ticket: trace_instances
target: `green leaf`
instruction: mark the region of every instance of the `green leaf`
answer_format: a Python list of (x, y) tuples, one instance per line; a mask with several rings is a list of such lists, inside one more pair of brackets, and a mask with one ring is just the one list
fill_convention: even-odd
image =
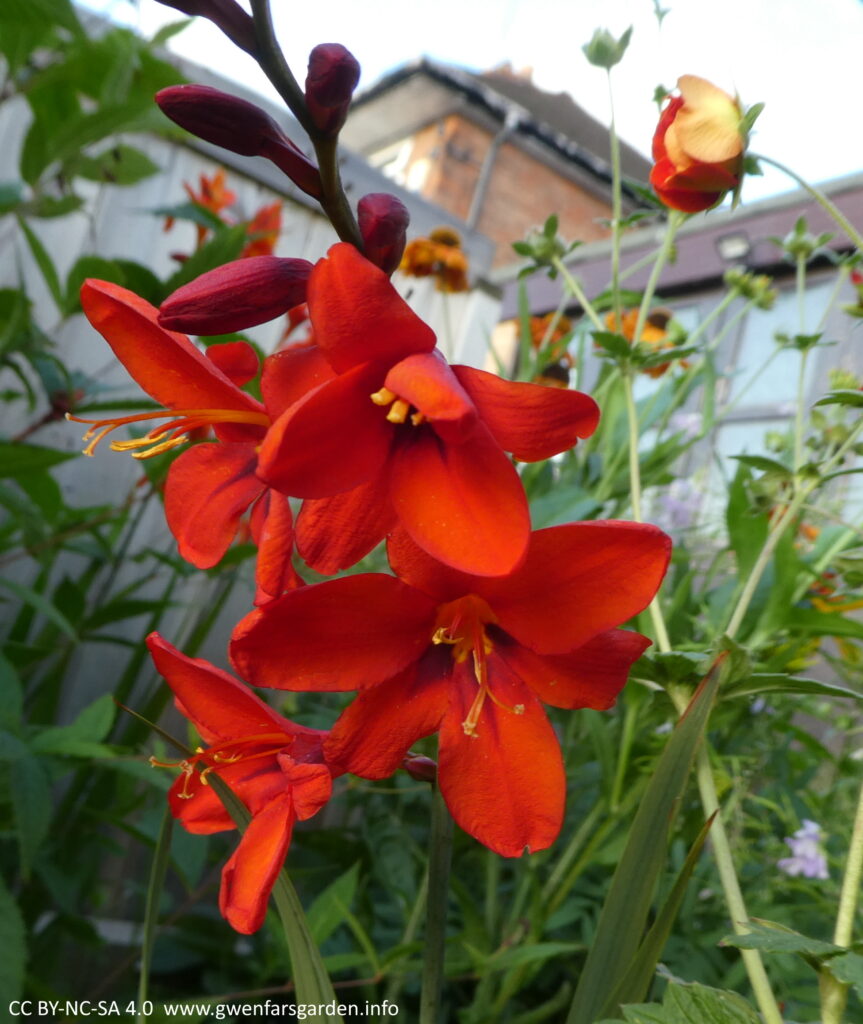
[(171, 38), (184, 30), (193, 23), (194, 18), (187, 18), (163, 25), (153, 36), (150, 43), (154, 48), (164, 46), (167, 42)]
[(0, 577), (0, 586), (4, 587), (9, 590), (24, 602), (32, 607), (55, 625), (72, 640), (77, 640), (77, 634), (68, 619), (49, 601), (42, 595), (31, 588), (7, 578)]
[(206, 272), (238, 258), (247, 238), (246, 227), (242, 224), (229, 228), (222, 228), (208, 242), (195, 252), (191, 254), (178, 271), (167, 282), (166, 287), (170, 292), (191, 281)]
[(736, 558), (739, 579), (744, 579), (748, 576), (765, 542), (769, 526), (767, 515), (762, 512), (753, 514), (748, 485), (753, 477), (747, 466), (741, 463), (730, 486), (726, 516), (726, 523), (730, 542)]
[(821, 957), (839, 952), (842, 948), (832, 943), (809, 938), (783, 925), (755, 918), (749, 924), (751, 930), (748, 934), (740, 935), (735, 934), (726, 936), (721, 940), (721, 945), (732, 946), (743, 949), (757, 949), (767, 952), (800, 954), (811, 957)]
[(318, 895), (307, 911), (306, 918), (309, 930), (319, 948), (345, 919), (345, 911), (350, 909), (356, 892), (359, 875), (359, 862), (357, 862)]
[(55, 266), (42, 242), (23, 218), (18, 216), (18, 223), (27, 241), (33, 256), (42, 274), (49, 291), (59, 310), (63, 310), (63, 297), (58, 275)]
[(814, 679), (796, 677), (781, 673), (754, 673), (748, 677), (738, 681), (723, 691), (723, 698), (736, 698), (768, 693), (785, 693), (808, 694), (826, 697), (839, 697), (863, 700), (863, 694), (837, 684), (827, 683)]
[(576, 953), (583, 951), (585, 947), (582, 943), (566, 942), (537, 942), (523, 945), (508, 949), (498, 955), (487, 958), (484, 962), (486, 970), (505, 970), (543, 962), (561, 956), (571, 956)]
[(860, 390), (840, 389), (831, 392), (823, 398), (816, 402), (815, 406), (835, 404), (857, 407), (863, 407), (863, 391)]
[(22, 202), (23, 196), (23, 187), (22, 183), (16, 181), (0, 183), (0, 214), (8, 212), (12, 210)]
[(83, 34), (82, 29), (70, 0), (4, 0), (3, 21), (15, 25), (28, 25), (55, 24), (70, 30), (79, 35)]
[(623, 359), (630, 359), (633, 351), (631, 344), (621, 335), (617, 333), (608, 331), (594, 331), (591, 335), (595, 343), (605, 352), (610, 355)]
[(10, 1003), (20, 997), (23, 985), (27, 952), (25, 926), (17, 904), (0, 875), (0, 949), (4, 950), (0, 962), (0, 1006), (9, 1007)]
[(722, 673), (717, 662), (697, 689), (686, 711), (677, 724), (658, 762), (642, 798), (600, 915), (594, 941), (582, 971), (566, 1024), (593, 1024), (602, 1008), (620, 985), (638, 949), (647, 919), (654, 890), (665, 861), (668, 832), (685, 789), (696, 749), (702, 737)]
[(23, 691), (20, 679), (14, 667), (4, 654), (0, 651), (0, 728), (6, 728), (15, 729), (19, 724), (22, 716), (23, 706)]
[(619, 985), (606, 1004), (602, 1013), (612, 1013), (622, 1004), (642, 999), (647, 995), (659, 961), (686, 892), (689, 881), (695, 868), (717, 812), (715, 812), (703, 826), (688, 854), (669, 895)]
[(21, 873), (23, 878), (29, 878), (34, 858), (49, 830), (52, 813), (51, 791), (45, 769), (36, 756), (28, 755), (13, 759), (9, 764), (9, 787), (14, 814), (21, 861)]
[(829, 972), (839, 981), (853, 986), (858, 996), (863, 997), (863, 956), (853, 952), (846, 952), (826, 960), (824, 965)]
[(794, 608), (789, 611), (784, 623), (790, 631), (811, 635), (845, 637), (863, 639), (863, 622), (848, 618), (836, 613), (825, 614), (813, 609), (804, 609)]
[(77, 176), (89, 180), (119, 185), (131, 185), (158, 173), (159, 167), (141, 150), (125, 144), (117, 144), (93, 156), (82, 155), (67, 165), (67, 172), (70, 177)]
[(764, 456), (756, 455), (735, 455), (731, 457), (744, 465), (770, 473), (790, 478), (793, 474), (793, 471), (782, 463)]
[(64, 312), (68, 316), (81, 311), (80, 290), (84, 281), (89, 278), (94, 278), (125, 286), (126, 282), (125, 274), (120, 266), (114, 261), (91, 255), (85, 255), (78, 258), (69, 271), (65, 285), (65, 296), (63, 306)]

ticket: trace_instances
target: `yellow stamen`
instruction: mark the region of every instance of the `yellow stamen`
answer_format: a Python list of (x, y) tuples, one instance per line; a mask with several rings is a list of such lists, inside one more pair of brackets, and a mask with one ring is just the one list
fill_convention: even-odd
[(410, 407), (408, 403), (402, 399), (396, 399), (392, 404), (386, 418), (389, 422), (398, 423), (404, 423), (407, 418)]
[(397, 397), (397, 395), (384, 386), (379, 391), (375, 392), (370, 397), (373, 403), (380, 406), (385, 406), (391, 404)]

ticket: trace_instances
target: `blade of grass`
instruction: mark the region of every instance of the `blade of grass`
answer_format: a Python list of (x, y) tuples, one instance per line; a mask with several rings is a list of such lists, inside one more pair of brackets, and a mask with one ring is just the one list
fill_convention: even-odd
[[(173, 827), (173, 818), (170, 807), (166, 806), (155, 850), (146, 899), (143, 937), (140, 967), (137, 1005), (142, 1008), (148, 999), (149, 977), (156, 930), (158, 923), (160, 899), (168, 868)], [(145, 1024), (146, 1018), (140, 1011), (137, 1017), (137, 1024)]]

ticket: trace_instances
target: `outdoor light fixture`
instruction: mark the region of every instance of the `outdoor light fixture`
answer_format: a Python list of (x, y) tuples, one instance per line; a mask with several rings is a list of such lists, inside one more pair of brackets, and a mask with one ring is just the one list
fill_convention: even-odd
[(716, 239), (716, 248), (721, 258), (726, 261), (734, 261), (744, 259), (748, 256), (751, 250), (751, 243), (745, 232), (736, 232), (720, 236)]

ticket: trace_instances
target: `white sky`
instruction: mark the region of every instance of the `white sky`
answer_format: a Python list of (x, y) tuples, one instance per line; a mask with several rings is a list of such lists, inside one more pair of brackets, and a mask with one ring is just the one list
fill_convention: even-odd
[[(275, 19), (287, 60), (302, 84), (309, 50), (319, 42), (341, 42), (351, 50), (364, 68), (360, 88), (369, 86), (383, 74), (422, 55), (481, 71), (508, 60), (517, 68), (533, 67), (535, 84), (550, 91), (567, 91), (596, 118), (607, 123), (609, 107), (604, 71), (589, 66), (580, 49), (597, 27), (606, 27), (617, 36), (631, 24), (635, 29), (629, 51), (613, 73), (618, 131), (625, 140), (648, 155), (657, 113), (651, 97), (657, 84), (671, 88), (680, 74), (695, 73), (740, 96), (745, 106), (766, 102), (751, 148), (787, 164), (812, 183), (863, 170), (863, 126), (861, 122), (861, 63), (863, 52), (863, 0), (662, 0), (670, 10), (659, 29), (652, 0), (433, 0), (272, 0)], [(178, 52), (252, 88), (274, 93), (249, 57), (236, 49), (210, 24), (200, 19), (171, 43)], [(152, 0), (84, 0), (89, 5), (150, 35), (161, 25), (182, 16)], [(749, 179), (743, 191), (744, 201), (794, 188), (788, 177), (770, 170), (762, 179)]]

